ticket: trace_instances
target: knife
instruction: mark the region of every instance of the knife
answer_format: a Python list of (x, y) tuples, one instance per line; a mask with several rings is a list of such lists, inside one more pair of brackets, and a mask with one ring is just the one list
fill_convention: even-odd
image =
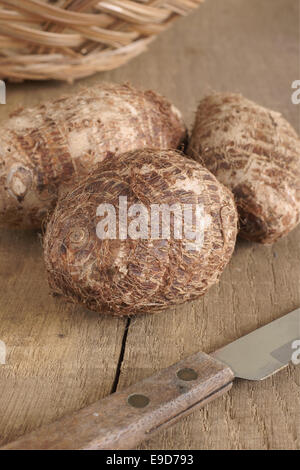
[(210, 355), (200, 352), (120, 392), (115, 393), (90, 406), (43, 427), (1, 448), (1, 450), (53, 450), (57, 449), (78, 450), (107, 449), (111, 450), (132, 449), (143, 441), (149, 439), (157, 432), (172, 425), (180, 419), (230, 390), (235, 378), (258, 381), (265, 379), (287, 366), (297, 352), (294, 348), (298, 345), (298, 354), (300, 358), (300, 308), (288, 314), (214, 352)]

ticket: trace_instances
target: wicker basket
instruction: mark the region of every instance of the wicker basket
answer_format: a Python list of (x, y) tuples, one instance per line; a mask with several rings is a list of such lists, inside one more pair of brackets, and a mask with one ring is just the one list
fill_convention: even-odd
[(55, 0), (0, 0), (0, 78), (18, 80), (31, 79), (54, 79), (71, 81), (97, 72), (116, 68), (143, 52), (151, 41), (181, 15), (186, 15), (200, 4), (202, 0)]

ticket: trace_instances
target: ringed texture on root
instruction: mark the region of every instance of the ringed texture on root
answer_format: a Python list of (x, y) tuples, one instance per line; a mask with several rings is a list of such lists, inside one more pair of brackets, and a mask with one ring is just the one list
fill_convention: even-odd
[(246, 239), (267, 244), (271, 244), (291, 231), (300, 222), (300, 138), (290, 124), (278, 113), (260, 106), (238, 94), (218, 93), (203, 99), (198, 108), (194, 127), (188, 150), (190, 156), (208, 168), (217, 178), (222, 183), (233, 191), (240, 216), (240, 235)]
[[(162, 151), (146, 149), (126, 153), (111, 160), (102, 162), (68, 194), (61, 198), (48, 224), (44, 240), (45, 260), (50, 285), (53, 292), (75, 302), (79, 302), (94, 311), (116, 315), (130, 315), (164, 310), (170, 306), (194, 299), (204, 294), (208, 288), (218, 280), (233, 252), (237, 231), (237, 214), (232, 194), (207, 169), (178, 152), (170, 150)], [(119, 218), (119, 196), (126, 197), (128, 210), (135, 204), (143, 204), (149, 216), (153, 204), (166, 204), (170, 207), (175, 204), (181, 209), (188, 204), (201, 207), (200, 225), (203, 232), (203, 239), (196, 250), (190, 247), (190, 234), (179, 239), (175, 232), (174, 217), (171, 213), (170, 234), (169, 239), (161, 234), (156, 239), (151, 236), (151, 217), (146, 218), (149, 238), (137, 239), (130, 237), (121, 240), (117, 230), (115, 239), (100, 239), (97, 235), (98, 222), (102, 219), (96, 209), (102, 204), (111, 204), (116, 210), (117, 222)], [(128, 216), (128, 226), (134, 218)], [(192, 228), (197, 229), (194, 217)]]
[(93, 88), (83, 90), (78, 94), (48, 102), (36, 107), (15, 112), (10, 119), (2, 124), (0, 131), (0, 225), (24, 228), (39, 228), (48, 211), (54, 209), (59, 193), (66, 190), (65, 186), (69, 183), (73, 184), (74, 179), (90, 172), (93, 165), (106, 159), (111, 160), (114, 156), (127, 151), (150, 146), (160, 148), (179, 148), (186, 136), (186, 130), (179, 111), (164, 98), (151, 91), (142, 92), (128, 85), (102, 84)]

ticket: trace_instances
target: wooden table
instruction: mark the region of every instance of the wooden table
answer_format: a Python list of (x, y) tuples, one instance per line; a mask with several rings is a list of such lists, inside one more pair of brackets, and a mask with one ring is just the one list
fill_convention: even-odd
[[(0, 337), (7, 345), (7, 364), (0, 366), (0, 443), (4, 444), (22, 434), (91, 403), (201, 349), (209, 352), (300, 306), (300, 226), (287, 237), (270, 247), (239, 241), (232, 260), (218, 283), (200, 300), (151, 316), (136, 317), (130, 320), (102, 317), (77, 306), (68, 305), (50, 297), (43, 264), (41, 242), (37, 234), (0, 230)], [(262, 104), (280, 111), (300, 131), (299, 108), (291, 103), (291, 82), (299, 78), (299, 1), (290, 0), (208, 0), (194, 15), (180, 21), (153, 44), (148, 52), (119, 70), (95, 76), (71, 86), (57, 83), (29, 83), (8, 85), (7, 105), (0, 107), (1, 117), (5, 118), (15, 107), (29, 105), (106, 80), (118, 82), (129, 81), (138, 86), (155, 89), (169, 98), (182, 110), (187, 123), (191, 125), (198, 100), (212, 90), (238, 91)], [(147, 449), (295, 449), (300, 447), (300, 369), (292, 366), (262, 383), (238, 382), (229, 394), (186, 419), (142, 446)]]

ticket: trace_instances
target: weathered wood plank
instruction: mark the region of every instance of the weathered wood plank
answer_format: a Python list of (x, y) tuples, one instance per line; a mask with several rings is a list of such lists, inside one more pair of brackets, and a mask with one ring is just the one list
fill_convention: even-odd
[[(0, 231), (0, 338), (8, 344), (7, 366), (0, 366), (0, 443), (8, 442), (22, 434), (92, 402), (108, 394), (114, 381), (125, 324), (124, 320), (99, 317), (80, 308), (68, 305), (49, 297), (42, 260), (41, 246), (35, 234)], [(191, 125), (197, 103), (203, 95), (213, 90), (239, 91), (248, 97), (282, 112), (300, 132), (299, 108), (291, 103), (291, 83), (299, 77), (299, 4), (293, 0), (209, 0), (191, 17), (181, 20), (150, 47), (150, 51), (119, 70), (89, 78), (72, 86), (54, 83), (27, 83), (8, 86), (7, 106), (0, 106), (1, 118), (17, 107), (33, 105), (46, 98), (52, 98), (104, 80), (127, 81), (145, 88), (152, 88), (168, 97), (183, 111), (187, 123)], [(239, 241), (234, 257), (219, 283), (204, 298), (158, 315), (131, 319), (119, 385), (121, 389), (201, 349), (208, 352), (300, 306), (300, 228), (271, 248)], [(222, 398), (150, 441), (144, 448), (155, 449), (207, 449), (299, 448), (299, 393), (300, 371), (293, 366), (273, 378), (258, 384), (239, 381), (227, 397)]]
[(0, 411), (0, 443), (3, 444), (19, 436), (72, 411), (87, 405), (110, 393), (114, 379), (122, 342), (125, 321), (100, 317), (79, 307), (64, 303), (50, 296), (43, 265), (41, 244), (37, 234), (1, 230), (0, 235), (0, 339), (5, 342), (7, 349), (6, 365), (0, 365), (0, 388), (1, 392)]

